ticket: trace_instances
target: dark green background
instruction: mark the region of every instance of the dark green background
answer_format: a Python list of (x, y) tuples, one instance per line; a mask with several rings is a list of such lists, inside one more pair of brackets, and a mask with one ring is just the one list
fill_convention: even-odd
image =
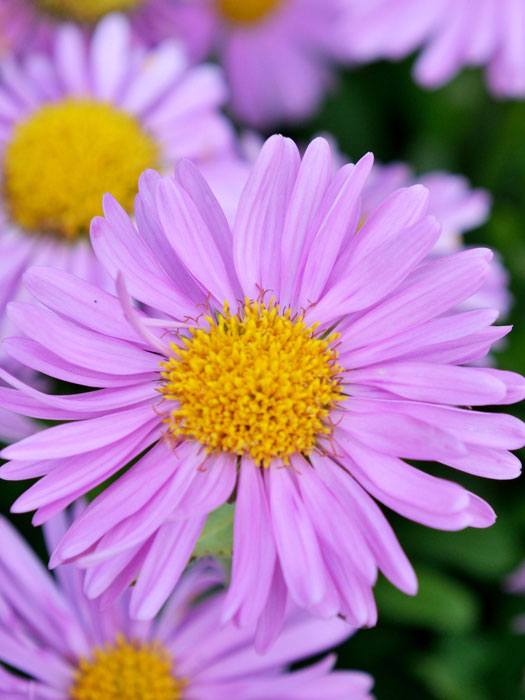
[[(388, 514), (420, 577), (420, 595), (414, 599), (406, 598), (381, 580), (378, 589), (380, 624), (373, 630), (360, 632), (340, 650), (339, 666), (364, 669), (374, 675), (378, 700), (414, 698), (421, 700), (462, 700), (513, 699), (521, 697), (525, 664), (525, 638), (512, 634), (512, 619), (525, 609), (525, 599), (505, 593), (502, 581), (525, 557), (525, 485), (521, 482), (488, 482), (430, 465), (432, 472), (454, 478), (493, 503), (500, 518), (491, 530), (471, 530), (460, 533), (439, 533)], [(511, 320), (517, 325), (504, 352), (498, 358), (499, 366), (525, 372), (525, 148), (525, 103), (496, 102), (488, 95), (479, 72), (462, 73), (453, 83), (433, 94), (415, 87), (410, 76), (410, 62), (395, 64), (381, 63), (342, 75), (338, 84), (318, 115), (307, 126), (282, 130), (303, 142), (319, 132), (332, 132), (342, 149), (354, 159), (371, 149), (379, 161), (407, 160), (420, 174), (437, 168), (465, 174), (475, 186), (485, 186), (494, 196), (493, 214), (487, 225), (467, 238), (499, 248), (511, 273), (515, 304)], [(3, 483), (1, 502), (3, 513), (25, 485)], [(42, 553), (40, 534), (29, 526), (29, 518), (17, 516), (14, 520)]]

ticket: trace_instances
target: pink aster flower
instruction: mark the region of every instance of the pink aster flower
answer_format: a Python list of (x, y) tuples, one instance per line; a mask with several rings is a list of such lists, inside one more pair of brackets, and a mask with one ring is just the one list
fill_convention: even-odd
[(230, 149), (231, 135), (230, 127), (218, 111), (225, 98), (225, 87), (218, 69), (209, 65), (190, 68), (179, 46), (169, 41), (150, 51), (134, 47), (129, 23), (123, 16), (113, 15), (99, 23), (91, 40), (86, 39), (80, 30), (68, 24), (57, 31), (52, 55), (30, 54), (23, 60), (3, 59), (0, 75), (0, 307), (0, 337), (9, 332), (5, 312), (6, 302), (20, 295), (20, 279), (30, 264), (52, 265), (98, 283), (104, 279), (91, 249), (88, 234), (91, 218), (101, 212), (101, 197), (107, 191), (120, 191), (119, 201), (131, 212), (139, 174), (147, 167), (166, 168), (182, 157), (189, 157), (203, 163), (225, 154)]
[(364, 62), (381, 58), (399, 59), (422, 47), (422, 52), (414, 68), (416, 80), (425, 87), (436, 88), (448, 82), (458, 71), (467, 66), (487, 66), (487, 78), (490, 89), (496, 96), (524, 98), (525, 92), (525, 0), (483, 0), (476, 2), (467, 0), (350, 0), (346, 26), (347, 47), (351, 57)]
[(126, 14), (137, 37), (152, 43), (157, 43), (170, 35), (169, 27), (175, 24), (184, 36), (185, 43), (194, 58), (202, 58), (209, 43), (211, 24), (206, 22), (199, 10), (186, 1), (176, 3), (171, 0), (0, 0), (0, 56), (9, 51), (25, 53), (30, 50), (48, 48), (52, 45), (54, 32), (62, 22), (74, 22), (81, 26), (88, 32), (105, 16), (112, 12), (121, 12)]
[[(231, 625), (221, 626), (220, 620), (223, 592), (209, 593), (223, 583), (222, 570), (211, 560), (194, 565), (183, 577), (161, 614), (146, 624), (130, 620), (125, 599), (107, 604), (103, 610), (84, 597), (80, 573), (73, 567), (61, 567), (52, 578), (7, 520), (0, 519), (0, 660), (13, 669), (9, 672), (0, 666), (0, 693), (3, 700), (95, 700), (217, 700), (230, 697), (236, 700), (264, 700), (271, 698), (286, 700), (370, 700), (371, 678), (364, 673), (332, 670), (336, 658), (332, 655), (298, 672), (287, 672), (287, 665), (339, 644), (349, 636), (349, 627), (340, 620), (318, 621), (289, 609), (282, 637), (267, 655), (261, 657), (252, 649), (253, 630), (240, 631)], [(51, 522), (45, 531), (48, 544), (53, 547), (66, 529), (66, 519), (59, 517)]]
[(105, 197), (105, 216), (92, 222), (92, 244), (103, 267), (117, 279), (118, 296), (63, 272), (34, 269), (26, 275), (27, 287), (39, 304), (13, 303), (10, 315), (20, 333), (5, 342), (6, 351), (34, 369), (96, 390), (70, 396), (46, 396), (1, 373), (17, 389), (0, 389), (1, 404), (22, 414), (68, 421), (4, 449), (3, 479), (41, 478), (14, 504), (14, 512), (35, 510), (38, 525), (111, 477), (113, 481), (76, 520), (55, 548), (51, 564), (74, 562), (86, 569), (87, 596), (116, 595), (135, 582), (129, 599), (133, 618), (149, 619), (159, 611), (186, 565), (209, 514), (234, 501), (234, 533), (232, 578), (222, 615), (242, 626), (258, 623), (258, 643), (263, 647), (278, 634), (287, 600), (325, 618), (340, 614), (356, 627), (375, 624), (376, 612), (372, 590), (379, 570), (395, 585), (411, 595), (416, 592), (416, 576), (375, 500), (426, 526), (448, 530), (490, 526), (496, 517), (488, 504), (459, 485), (430, 475), (404, 460), (433, 460), (471, 474), (506, 480), (518, 476), (521, 464), (509, 451), (525, 444), (525, 427), (513, 416), (470, 408), (514, 402), (524, 397), (524, 378), (511, 372), (462, 365), (482, 358), (509, 329), (491, 326), (498, 313), (488, 309), (461, 311), (457, 308), (483, 285), (492, 257), (489, 250), (475, 249), (438, 257), (430, 255), (440, 235), (439, 223), (428, 214), (428, 191), (420, 185), (394, 191), (362, 221), (362, 196), (374, 162), (371, 154), (336, 171), (328, 142), (317, 138), (301, 158), (293, 141), (274, 135), (263, 148), (243, 192), (232, 229), (197, 168), (187, 161), (180, 163), (173, 178), (150, 171), (142, 176), (133, 222), (112, 196)]
[(340, 42), (334, 40), (343, 16), (342, 0), (216, 0), (175, 0), (181, 11), (186, 10), (186, 16), (173, 22), (170, 27), (174, 35), (184, 41), (190, 27), (203, 36), (209, 36), (209, 51), (216, 55), (223, 66), (230, 86), (232, 107), (236, 114), (247, 123), (259, 127), (286, 121), (300, 120), (311, 115), (330, 86), (331, 78), (331, 66), (341, 55)]

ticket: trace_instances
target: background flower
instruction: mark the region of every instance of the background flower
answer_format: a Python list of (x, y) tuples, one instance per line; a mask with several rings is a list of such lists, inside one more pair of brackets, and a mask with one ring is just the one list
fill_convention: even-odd
[(210, 29), (203, 20), (195, 22), (194, 18), (200, 18), (186, 1), (176, 3), (171, 0), (0, 0), (0, 57), (10, 52), (23, 53), (37, 49), (49, 49), (53, 41), (53, 35), (59, 25), (65, 22), (77, 22), (87, 34), (93, 29), (97, 22), (113, 11), (125, 12), (137, 37), (152, 43), (156, 43), (170, 36), (166, 28), (175, 23), (184, 34), (184, 40), (193, 56), (202, 58), (203, 47), (207, 42)]
[[(269, 697), (286, 699), (371, 700), (372, 679), (364, 673), (331, 671), (336, 658), (332, 655), (300, 671), (287, 673), (287, 666), (306, 657), (323, 652), (349, 635), (348, 627), (339, 620), (318, 622), (290, 609), (283, 638), (266, 657), (257, 656), (251, 643), (253, 632), (240, 633), (229, 625), (220, 625), (221, 601), (225, 594), (217, 590), (223, 582), (222, 568), (211, 560), (194, 565), (185, 575), (161, 614), (149, 623), (136, 623), (129, 618), (125, 601), (113, 604), (107, 602), (102, 611), (83, 595), (80, 573), (72, 567), (61, 567), (52, 578), (15, 530), (3, 517), (0, 521), (0, 606), (0, 659), (11, 668), (10, 672), (0, 668), (0, 690), (5, 700), (29, 697), (39, 700), (86, 700), (100, 696), (107, 700), (126, 700), (146, 696), (152, 700), (209, 700), (231, 697), (241, 700), (262, 700)], [(59, 516), (44, 529), (48, 545), (52, 548), (66, 530), (67, 520)]]
[[(305, 119), (315, 111), (332, 82), (333, 67), (342, 53), (338, 41), (333, 41), (343, 16), (341, 0), (230, 0), (196, 0), (192, 3), (176, 0), (181, 16), (169, 25), (174, 35), (184, 41), (186, 36), (209, 36), (208, 51), (216, 54), (225, 71), (231, 91), (231, 105), (236, 117), (247, 123), (258, 127)], [(190, 41), (190, 48), (195, 56), (195, 41)], [(193, 5), (191, 12), (187, 5)]]
[[(4, 312), (7, 302), (22, 295), (19, 281), (30, 264), (44, 264), (68, 270), (90, 281), (110, 284), (95, 262), (87, 235), (91, 218), (99, 212), (102, 194), (117, 187), (131, 209), (139, 174), (147, 167), (167, 168), (183, 156), (205, 163), (229, 152), (232, 136), (231, 128), (218, 110), (225, 99), (225, 87), (218, 69), (209, 65), (189, 67), (179, 45), (168, 41), (149, 51), (135, 47), (128, 20), (115, 14), (100, 23), (90, 41), (72, 24), (57, 30), (52, 55), (31, 54), (20, 60), (9, 58), (2, 62), (0, 77), (0, 154), (2, 187), (0, 197), (0, 337), (9, 333), (9, 322)], [(20, 425), (20, 420), (0, 417), (0, 436), (7, 441), (27, 434), (28, 424)], [(0, 351), (2, 361), (6, 367), (6, 354)], [(12, 431), (17, 425), (26, 432)]]
[(525, 3), (521, 0), (485, 0), (475, 4), (468, 0), (422, 0), (418, 3), (411, 0), (350, 0), (346, 29), (349, 55), (356, 59), (367, 61), (381, 58), (398, 59), (422, 47), (422, 52), (414, 68), (415, 79), (425, 87), (436, 88), (447, 82), (461, 69), (468, 66), (487, 66), (487, 78), (490, 90), (499, 97), (525, 97)]

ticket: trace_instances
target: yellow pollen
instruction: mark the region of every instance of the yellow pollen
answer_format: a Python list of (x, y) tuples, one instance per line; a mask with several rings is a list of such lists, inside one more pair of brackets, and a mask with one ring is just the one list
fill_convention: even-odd
[(36, 5), (43, 12), (61, 19), (67, 19), (84, 23), (95, 23), (106, 14), (117, 11), (126, 12), (135, 9), (142, 4), (144, 0), (36, 0)]
[(137, 191), (139, 175), (147, 168), (158, 166), (159, 150), (152, 138), (144, 132), (135, 118), (105, 103), (88, 100), (69, 99), (45, 106), (16, 127), (4, 155), (4, 175), (3, 192), (10, 216), (19, 226), (29, 231), (51, 233), (70, 239), (87, 233), (92, 218), (101, 213), (102, 194), (109, 192), (130, 212)]
[(237, 23), (246, 23), (248, 24), (257, 22), (266, 17), (278, 8), (283, 0), (216, 0), (219, 12), (229, 21)]
[(187, 685), (185, 681), (177, 679), (173, 674), (172, 668), (173, 662), (167, 650), (155, 643), (138, 644), (130, 642), (121, 636), (114, 645), (95, 649), (91, 659), (82, 659), (78, 666), (73, 686), (70, 690), (70, 700), (180, 700), (184, 689)]
[(290, 456), (297, 453), (308, 455), (315, 449), (318, 437), (330, 434), (329, 414), (341, 396), (340, 374), (342, 369), (337, 363), (337, 352), (332, 345), (339, 335), (333, 333), (325, 337), (317, 335), (317, 324), (308, 327), (302, 315), (293, 317), (289, 309), (284, 311), (272, 300), (269, 304), (246, 300), (243, 307), (234, 316), (226, 303), (222, 312), (206, 318), (207, 329), (192, 328), (179, 344), (171, 344), (173, 356), (161, 363), (163, 383), (160, 393), (177, 404), (166, 420), (170, 435), (177, 439), (186, 438), (198, 440), (209, 452), (221, 451), (250, 456), (258, 465), (267, 466), (276, 458), (288, 465)]

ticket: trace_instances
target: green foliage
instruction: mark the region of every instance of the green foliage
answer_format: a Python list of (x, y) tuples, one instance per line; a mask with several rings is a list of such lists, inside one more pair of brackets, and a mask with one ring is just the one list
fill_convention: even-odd
[(411, 550), (419, 557), (424, 558), (426, 553), (438, 566), (452, 567), (458, 572), (485, 581), (499, 582), (503, 576), (508, 573), (523, 554), (520, 544), (508, 521), (501, 520), (488, 530), (469, 529), (458, 532), (425, 531), (425, 539), (418, 537), (418, 531), (407, 532), (405, 540), (409, 542)]
[(233, 535), (234, 505), (226, 503), (208, 516), (207, 522), (192, 555), (196, 557), (213, 556), (220, 558), (230, 558), (232, 553)]
[(396, 624), (411, 625), (441, 633), (468, 633), (474, 629), (480, 618), (480, 607), (474, 591), (453, 578), (427, 567), (418, 567), (419, 590), (416, 597), (408, 597), (383, 580), (376, 588), (377, 600), (381, 618)]

